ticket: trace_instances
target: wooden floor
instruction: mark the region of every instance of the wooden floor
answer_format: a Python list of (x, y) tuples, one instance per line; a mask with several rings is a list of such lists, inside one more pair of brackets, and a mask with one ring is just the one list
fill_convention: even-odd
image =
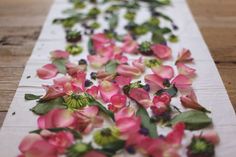
[[(50, 7), (52, 0), (0, 0), (0, 126), (1, 126), (17, 87), (27, 60), (31, 53), (41, 29)], [(236, 33), (236, 0), (188, 0), (191, 9), (214, 59), (229, 94), (232, 103), (236, 110)]]

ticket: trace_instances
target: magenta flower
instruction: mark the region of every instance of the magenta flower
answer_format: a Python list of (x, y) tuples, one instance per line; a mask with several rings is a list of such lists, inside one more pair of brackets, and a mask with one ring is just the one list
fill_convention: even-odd
[(153, 114), (159, 116), (157, 115), (162, 115), (164, 113), (168, 111), (169, 105), (171, 100), (171, 96), (167, 93), (163, 93), (163, 94), (159, 96), (155, 96), (153, 99), (153, 106), (152, 104), (151, 109), (153, 113)]
[(90, 107), (85, 107), (85, 108), (81, 110), (77, 110), (75, 113), (75, 117), (76, 119), (74, 125), (73, 123), (73, 127), (80, 131), (81, 132), (85, 134), (87, 134), (91, 132), (93, 128), (101, 127), (103, 121), (102, 117), (98, 116), (99, 110), (96, 106), (88, 106)]
[(41, 68), (37, 70), (37, 75), (40, 79), (44, 79), (44, 80), (53, 78), (54, 77), (57, 75), (58, 71), (57, 67), (53, 64), (47, 64), (45, 65)]

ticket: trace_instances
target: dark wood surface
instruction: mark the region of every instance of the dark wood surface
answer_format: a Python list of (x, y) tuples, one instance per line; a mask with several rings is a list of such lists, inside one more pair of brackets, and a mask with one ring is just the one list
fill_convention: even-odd
[[(27, 60), (31, 53), (41, 29), (50, 7), (53, 1), (51, 0), (0, 0), (0, 99), (0, 126), (1, 126), (12, 99), (16, 90)], [(223, 80), (232, 103), (236, 110), (236, 33), (236, 0), (187, 0), (200, 29), (209, 48), (220, 73)]]

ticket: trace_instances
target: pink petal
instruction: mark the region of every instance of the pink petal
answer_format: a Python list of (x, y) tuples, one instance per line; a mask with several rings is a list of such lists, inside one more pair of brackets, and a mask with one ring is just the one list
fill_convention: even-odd
[(135, 110), (133, 108), (129, 107), (125, 107), (123, 108), (116, 113), (115, 114), (115, 121), (117, 121), (123, 118), (127, 117), (131, 117), (135, 115)]
[(151, 47), (151, 48), (156, 57), (162, 59), (167, 59), (171, 57), (171, 54), (172, 52), (170, 48), (164, 45), (160, 44), (156, 44)]
[(57, 67), (53, 64), (47, 64), (45, 65), (41, 68), (37, 70), (37, 74), (40, 79), (50, 79), (56, 76), (58, 72)]
[(122, 55), (123, 54), (117, 54), (117, 56), (116, 54), (114, 58), (121, 64), (124, 64), (128, 62), (128, 58), (127, 57)]
[(126, 104), (126, 99), (127, 99), (126, 95), (119, 94), (115, 94), (117, 95), (113, 95), (110, 100), (110, 101), (114, 107), (119, 108), (121, 108), (125, 106)]
[(51, 58), (54, 59), (68, 59), (69, 57), (69, 53), (67, 51), (59, 50), (54, 50), (56, 51), (52, 51), (51, 54)]
[(126, 85), (129, 85), (132, 79), (131, 77), (120, 76), (116, 76), (115, 81), (120, 87), (122, 87)]
[(181, 89), (185, 89), (190, 87), (192, 85), (192, 81), (187, 77), (183, 75), (179, 74), (180, 75), (177, 75), (171, 83), (174, 84), (175, 84), (176, 87)]
[(120, 91), (120, 89), (118, 85), (114, 83), (107, 81), (103, 80), (105, 81), (103, 81), (99, 84), (99, 88), (100, 94), (104, 102), (109, 102), (111, 97), (114, 95), (119, 93)]
[(176, 65), (179, 72), (179, 74), (181, 74), (187, 76), (193, 76), (194, 75), (196, 70), (187, 66), (183, 63), (182, 62), (178, 62)]
[(49, 100), (57, 98), (65, 95), (65, 93), (62, 87), (57, 85), (53, 85), (51, 86), (47, 85), (43, 85), (43, 87), (46, 91), (46, 93), (42, 98), (42, 100)]
[(117, 73), (113, 73), (113, 74), (103, 71), (98, 71), (96, 77), (97, 79), (111, 81), (113, 80), (116, 74)]
[(98, 87), (96, 86), (92, 86), (92, 87), (86, 90), (86, 94), (87, 93), (94, 97), (95, 98), (97, 98), (98, 94)]
[(88, 55), (87, 58), (90, 63), (92, 67), (97, 68), (99, 68), (106, 64), (109, 60), (109, 58), (104, 56), (105, 57), (103, 57), (99, 55)]
[(98, 43), (103, 44), (111, 42), (112, 41), (108, 38), (107, 38), (106, 34), (102, 33), (96, 33), (98, 34), (94, 34), (92, 37), (92, 39), (94, 43)]
[(140, 58), (133, 61), (132, 64), (133, 66), (137, 68), (143, 73), (145, 70), (145, 64), (143, 62), (141, 56)]
[(185, 124), (181, 122), (176, 124), (174, 125), (176, 126), (174, 126), (172, 131), (168, 134), (166, 138), (167, 142), (173, 144), (177, 146), (180, 146), (182, 139), (184, 135)]
[(181, 62), (188, 62), (193, 60), (192, 56), (191, 58), (191, 54), (190, 50), (186, 49), (183, 49), (178, 55), (176, 62), (176, 63)]
[(87, 65), (78, 65), (74, 63), (70, 63), (70, 62), (66, 64), (67, 72), (69, 75), (73, 77), (76, 76), (77, 73), (84, 71), (86, 71), (87, 67)]
[(137, 77), (141, 75), (142, 73), (139, 68), (130, 66), (129, 65), (121, 64), (119, 65), (118, 65), (117, 69), (117, 73), (122, 76), (129, 77)]
[(74, 118), (71, 111), (63, 109), (54, 109), (46, 114), (39, 117), (38, 120), (38, 127), (42, 129), (52, 128), (59, 127), (67, 127), (71, 125), (74, 121)]
[(166, 104), (163, 104), (165, 103), (160, 101), (155, 103), (151, 106), (151, 109), (154, 115), (158, 116), (168, 111), (168, 108)]
[(25, 151), (29, 150), (32, 145), (33, 144), (37, 141), (40, 141), (44, 139), (38, 134), (30, 134), (25, 137), (24, 138), (21, 142), (19, 146), (19, 150), (22, 152), (27, 152)]
[(170, 104), (171, 100), (171, 96), (167, 93), (164, 93), (158, 96), (154, 96), (153, 101), (154, 104), (159, 102), (163, 102), (164, 104), (168, 106)]
[(88, 116), (89, 117), (96, 117), (98, 114), (99, 110), (97, 106), (87, 106), (89, 107), (85, 107), (83, 110), (84, 115)]
[(76, 89), (80, 91), (84, 91), (85, 89), (86, 74), (85, 72), (79, 72), (78, 74), (77, 72), (76, 79), (75, 77), (72, 81), (72, 86)]
[(169, 79), (169, 80), (173, 78), (174, 74), (174, 71), (172, 67), (167, 65), (162, 65), (158, 66), (155, 66), (151, 68), (153, 72), (154, 73), (160, 77), (164, 79)]
[(150, 99), (149, 93), (145, 90), (142, 88), (134, 88), (130, 90), (129, 95), (130, 97), (141, 105), (146, 108), (150, 107), (152, 105), (152, 101)]
[(129, 53), (136, 53), (138, 48), (138, 43), (134, 40), (133, 39), (130, 35), (126, 35), (124, 38), (124, 42), (121, 48), (122, 50), (122, 52)]
[(160, 77), (154, 74), (149, 74), (145, 75), (145, 82), (150, 85), (151, 89), (151, 90), (156, 91), (160, 89), (163, 89), (164, 87), (163, 82), (164, 80)]

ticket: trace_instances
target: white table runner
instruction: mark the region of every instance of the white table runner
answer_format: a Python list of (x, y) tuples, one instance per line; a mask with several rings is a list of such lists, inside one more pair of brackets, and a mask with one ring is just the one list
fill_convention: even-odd
[[(173, 56), (176, 57), (179, 50), (185, 47), (191, 50), (195, 61), (194, 67), (197, 71), (197, 76), (193, 83), (193, 87), (195, 90), (200, 103), (213, 112), (210, 116), (211, 116), (213, 120), (214, 128), (219, 134), (221, 140), (219, 145), (216, 148), (216, 157), (233, 157), (236, 153), (236, 120), (235, 113), (224, 86), (213, 60), (190, 11), (185, 0), (173, 0), (173, 5), (162, 10), (163, 12), (172, 17), (180, 29), (175, 33), (179, 36), (180, 42), (176, 44), (170, 44), (170, 46), (173, 50)], [(39, 38), (37, 42), (30, 58), (27, 63), (22, 77), (17, 90), (6, 117), (0, 133), (0, 157), (13, 157), (19, 154), (18, 146), (23, 137), (31, 130), (37, 129), (37, 116), (28, 110), (35, 105), (35, 101), (24, 101), (24, 93), (32, 93), (41, 95), (45, 92), (41, 87), (42, 84), (52, 84), (52, 80), (41, 80), (36, 77), (36, 70), (49, 62), (49, 52), (56, 49), (64, 49), (66, 44), (64, 31), (61, 26), (52, 24), (52, 19), (65, 16), (62, 11), (72, 6), (65, 0), (56, 0), (52, 6)], [(87, 52), (70, 59), (75, 61), (82, 58), (86, 58)], [(178, 103), (178, 99), (173, 99), (173, 104)], [(31, 76), (32, 77), (27, 79), (27, 76)], [(84, 46), (88, 43), (84, 42)], [(11, 114), (15, 111), (15, 115)]]

